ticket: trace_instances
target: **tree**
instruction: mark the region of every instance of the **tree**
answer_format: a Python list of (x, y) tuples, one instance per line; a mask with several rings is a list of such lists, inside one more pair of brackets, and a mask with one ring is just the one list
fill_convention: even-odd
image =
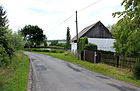
[(131, 27), (132, 28), (136, 30), (139, 30), (140, 32), (140, 23), (139, 25), (140, 21), (140, 1), (138, 0), (122, 0), (124, 1), (120, 4), (123, 5), (124, 5), (125, 9), (125, 11), (119, 12), (117, 12), (113, 13), (113, 17), (116, 17), (114, 16), (119, 15), (119, 18), (121, 16), (125, 17), (129, 17), (127, 18), (131, 21), (129, 22)]
[(8, 27), (8, 26), (7, 23), (8, 25), (8, 21), (7, 17), (6, 12), (3, 8), (4, 7), (0, 6), (0, 27)]
[(70, 29), (71, 28), (67, 27), (67, 31), (66, 38), (66, 48), (67, 50), (70, 49), (71, 45), (70, 44), (71, 35), (70, 37)]
[(44, 47), (47, 47), (47, 37), (45, 35), (44, 39), (43, 43), (44, 41)]
[(30, 46), (32, 43), (32, 46), (36, 46), (41, 44), (39, 43), (42, 43), (44, 41), (45, 37), (44, 33), (43, 35), (43, 30), (37, 26), (29, 25), (27, 25), (22, 29), (20, 31), (24, 37), (25, 40), (29, 42), (30, 42)]
[(117, 12), (113, 13), (114, 18), (116, 15), (123, 16), (117, 23), (115, 27), (114, 35), (113, 36), (116, 40), (115, 44), (114, 42), (114, 47), (117, 53), (121, 54), (119, 55), (128, 56), (136, 56), (140, 50), (140, 39), (139, 41), (140, 35), (140, 23), (139, 25), (140, 21), (140, 4), (139, 0), (123, 0), (122, 5), (124, 5), (125, 9), (125, 11), (119, 12)]
[(22, 50), (24, 48), (25, 44), (25, 42), (20, 32), (14, 32), (13, 34), (11, 30), (10, 29), (6, 35), (7, 36), (9, 40), (9, 44), (16, 50)]
[(116, 24), (112, 24), (114, 25), (108, 25), (107, 27), (112, 35), (114, 35), (114, 33), (117, 29), (116, 28)]
[(10, 44), (9, 42), (9, 38), (5, 35), (8, 33), (8, 24), (7, 26), (8, 20), (6, 15), (6, 11), (2, 9), (4, 8), (1, 6), (0, 7), (0, 66), (8, 65), (10, 62), (10, 58), (12, 57), (14, 50)]

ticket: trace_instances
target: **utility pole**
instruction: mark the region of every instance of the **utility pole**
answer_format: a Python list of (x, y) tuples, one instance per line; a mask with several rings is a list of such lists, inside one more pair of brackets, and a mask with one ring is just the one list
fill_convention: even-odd
[(78, 25), (77, 14), (77, 10), (76, 12), (76, 22), (75, 20), (76, 24), (76, 31), (77, 43), (77, 51), (78, 59), (79, 61), (79, 57), (78, 44)]

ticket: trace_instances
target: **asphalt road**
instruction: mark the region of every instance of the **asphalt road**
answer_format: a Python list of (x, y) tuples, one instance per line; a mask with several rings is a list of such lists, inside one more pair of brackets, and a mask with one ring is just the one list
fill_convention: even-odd
[(32, 66), (33, 70), (33, 78), (32, 91), (140, 91), (140, 88), (137, 87), (121, 81), (114, 79), (110, 77), (105, 76), (96, 72), (90, 71), (88, 70), (73, 64), (62, 60), (58, 59), (45, 55), (36, 53), (26, 52), (24, 53), (27, 55), (28, 55), (31, 61)]

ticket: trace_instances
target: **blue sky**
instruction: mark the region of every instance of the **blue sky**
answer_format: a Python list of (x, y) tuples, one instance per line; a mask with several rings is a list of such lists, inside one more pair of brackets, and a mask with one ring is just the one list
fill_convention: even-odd
[[(48, 38), (49, 39), (65, 39), (66, 37), (66, 31), (67, 27), (70, 27), (70, 32), (72, 37), (74, 37), (76, 35), (75, 28), (75, 15), (72, 14), (74, 14), (76, 10), (79, 10), (99, 0), (1, 0), (0, 0), (0, 4), (3, 5), (3, 6), (7, 12), (8, 17), (10, 26), (9, 26), (13, 31), (17, 31), (17, 30), (22, 28), (26, 25), (30, 24), (33, 25), (37, 25), (44, 30), (44, 32)], [(114, 18), (112, 17), (112, 13), (116, 11), (120, 11), (124, 10), (123, 6), (121, 6), (121, 4), (122, 0), (100, 0), (101, 1), (92, 6), (80, 12), (78, 12), (78, 17), (79, 31), (80, 31), (85, 27), (94, 23), (100, 20), (105, 26), (114, 24), (115, 23), (119, 20), (118, 18)], [(63, 21), (71, 15), (73, 15), (69, 20), (60, 25), (59, 24), (63, 22)]]

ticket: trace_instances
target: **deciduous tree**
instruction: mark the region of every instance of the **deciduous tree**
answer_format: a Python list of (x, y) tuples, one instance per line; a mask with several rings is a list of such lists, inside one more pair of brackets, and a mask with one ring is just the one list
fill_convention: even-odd
[(113, 13), (113, 16), (119, 15), (119, 17), (122, 17), (117, 23), (115, 27), (116, 27), (116, 31), (114, 33), (114, 37), (116, 40), (115, 44), (114, 42), (114, 47), (117, 53), (118, 53), (124, 56), (136, 56), (140, 50), (140, 39), (139, 41), (140, 37), (140, 1), (138, 0), (123, 0), (122, 5), (124, 5), (125, 9), (125, 10), (121, 12), (117, 12)]
[(45, 38), (45, 35), (43, 34), (43, 30), (37, 26), (30, 25), (26, 25), (22, 30), (21, 28), (21, 32), (24, 37), (24, 38), (26, 41), (30, 41), (32, 45), (33, 46), (40, 45), (40, 43), (42, 43)]

